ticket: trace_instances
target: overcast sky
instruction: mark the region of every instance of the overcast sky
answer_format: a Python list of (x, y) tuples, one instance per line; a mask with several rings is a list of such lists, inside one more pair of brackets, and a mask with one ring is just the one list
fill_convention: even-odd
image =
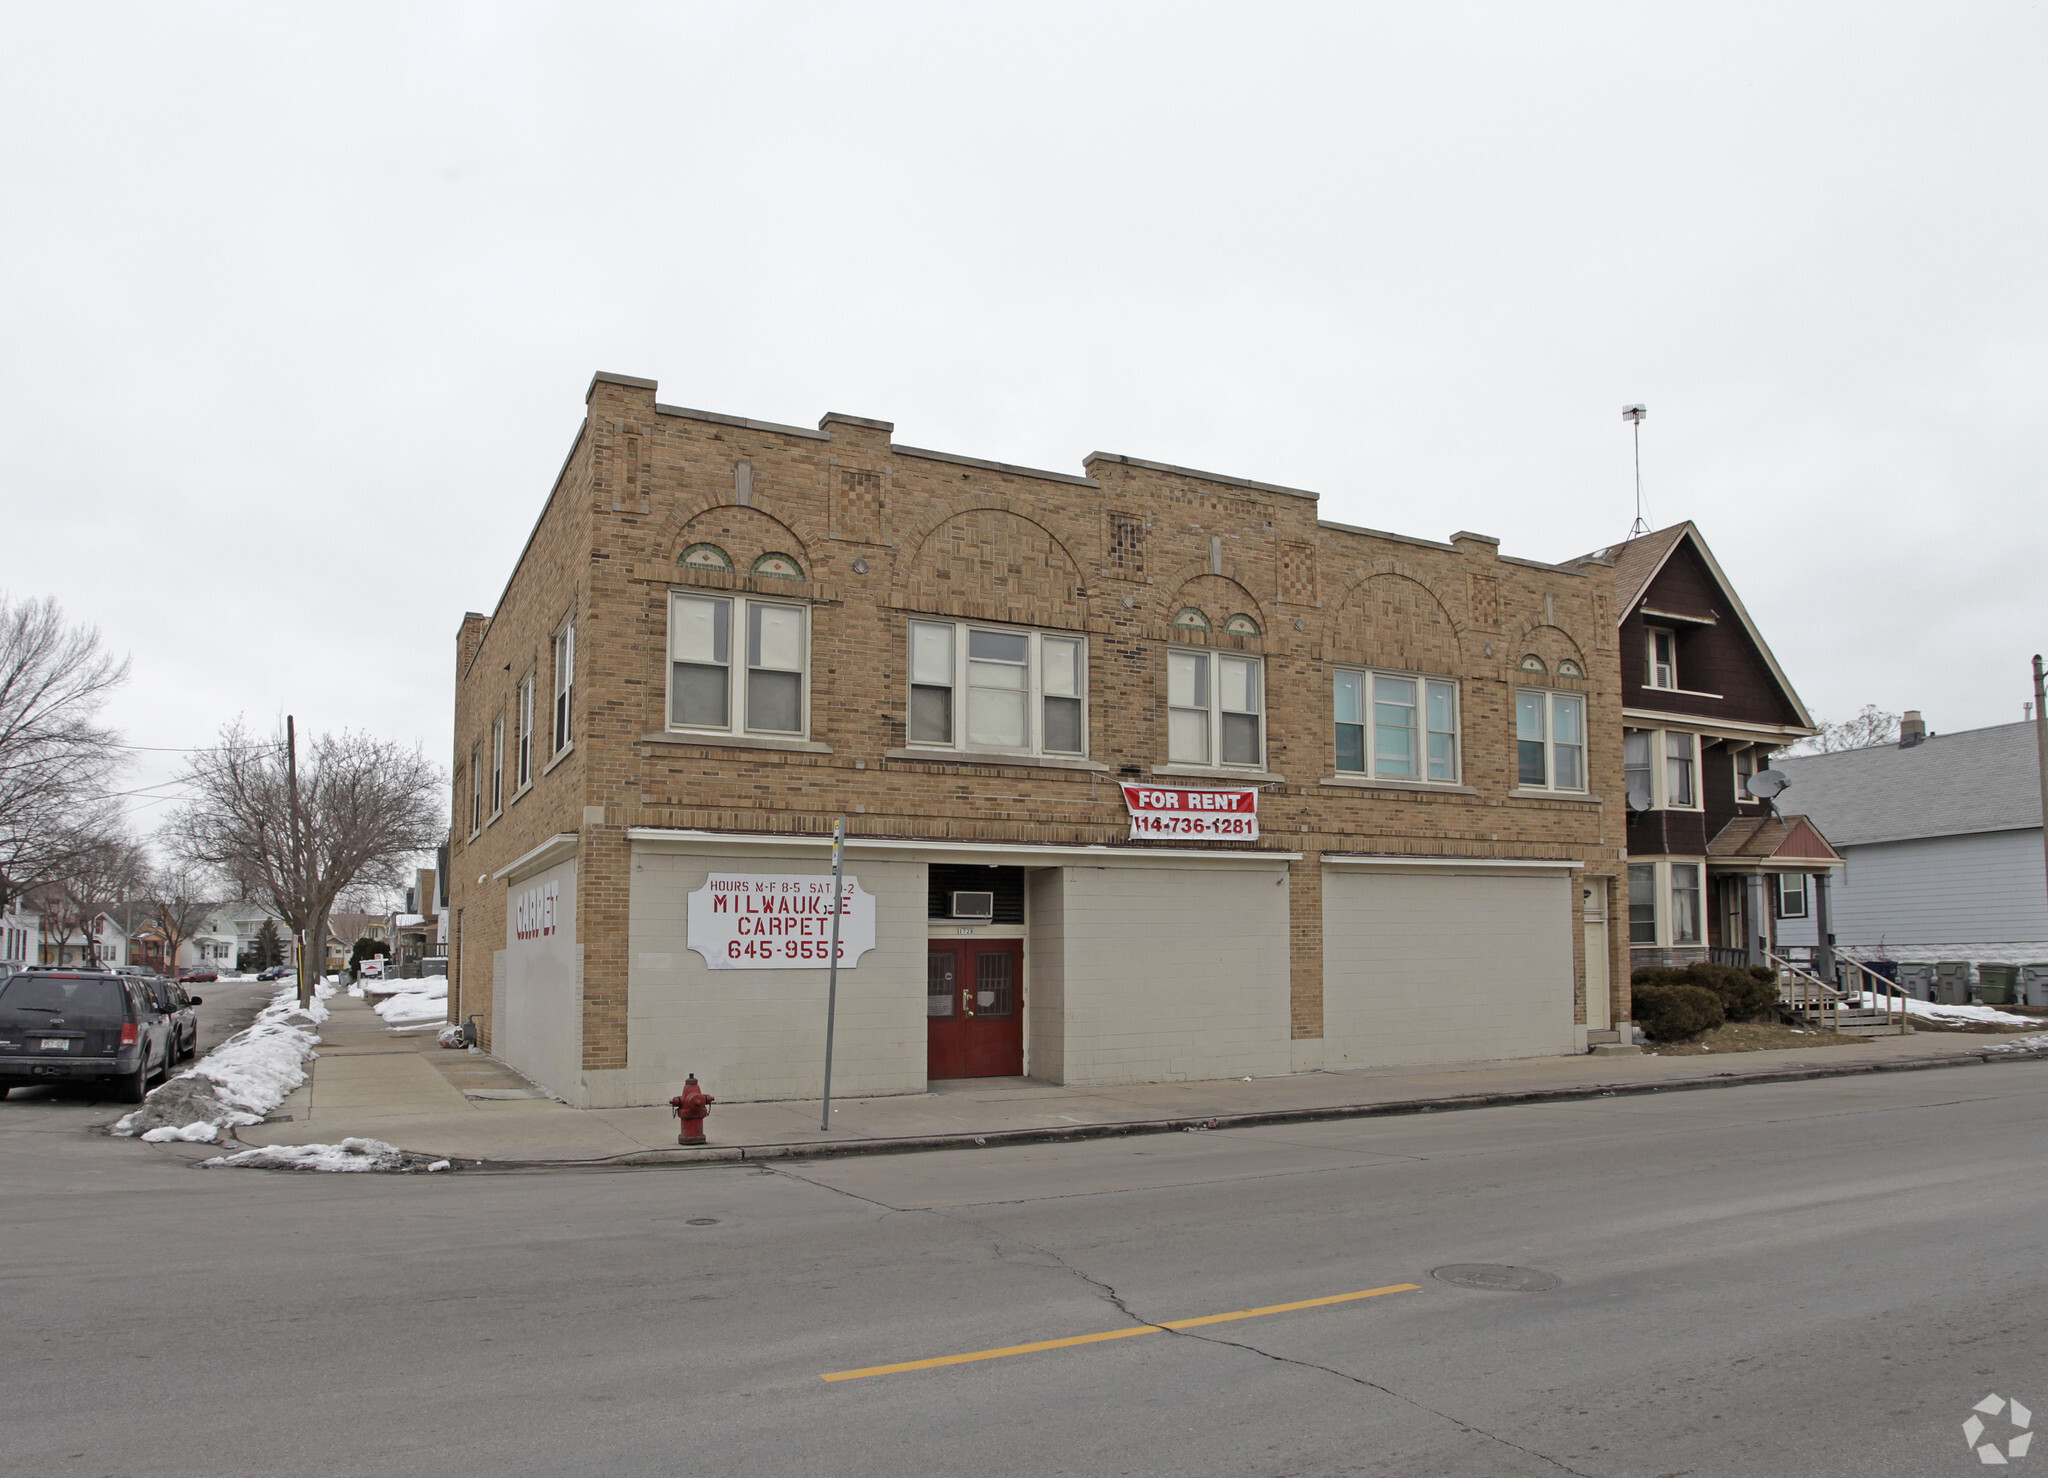
[[(2040, 5), (1056, 5), (12, 4), (0, 9), (0, 272), (1, 588), (55, 596), (135, 663), (112, 716), (137, 746), (194, 746), (236, 714), (419, 740), (448, 763), (455, 630), (464, 609), (490, 610), (573, 436), (593, 369), (657, 378), (663, 401), (810, 426), (828, 409), (892, 420), (904, 443), (1072, 472), (1098, 448), (1320, 491), (1323, 517), (1435, 538), (1470, 527), (1525, 557), (1563, 560), (1622, 538), (1634, 513), (1625, 401), (1647, 402), (1642, 468), (1651, 522), (1697, 521), (1813, 711), (1919, 707), (1937, 731), (2019, 720), (2043, 621), (2048, 14)], [(176, 756), (140, 755), (134, 783), (160, 779)]]

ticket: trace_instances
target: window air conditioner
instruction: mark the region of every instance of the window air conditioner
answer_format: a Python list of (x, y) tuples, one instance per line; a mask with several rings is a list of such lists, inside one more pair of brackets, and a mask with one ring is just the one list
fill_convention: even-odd
[(991, 891), (956, 891), (951, 894), (952, 903), (951, 914), (952, 918), (986, 921), (992, 921), (994, 897)]

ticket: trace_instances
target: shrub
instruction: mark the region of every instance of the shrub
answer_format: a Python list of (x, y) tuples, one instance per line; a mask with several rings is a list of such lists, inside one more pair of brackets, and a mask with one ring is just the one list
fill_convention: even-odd
[(1725, 1015), (1720, 996), (1711, 990), (1695, 984), (1675, 983), (1671, 984), (1634, 984), (1632, 991), (1632, 1014), (1635, 1021), (1653, 1041), (1676, 1041), (1693, 1037), (1721, 1023)]
[(1775, 972), (1763, 967), (1739, 967), (1700, 962), (1682, 966), (1645, 966), (1632, 971), (1632, 985), (1636, 987), (1668, 988), (1684, 986), (1706, 989), (1720, 1000), (1726, 1020), (1747, 1021), (1774, 1014), (1779, 998)]

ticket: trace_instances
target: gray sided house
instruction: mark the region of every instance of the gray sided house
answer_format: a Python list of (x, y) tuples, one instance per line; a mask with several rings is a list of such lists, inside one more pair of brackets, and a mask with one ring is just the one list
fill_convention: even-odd
[[(1777, 767), (1791, 779), (1783, 803), (1814, 818), (1848, 861), (1834, 888), (1832, 930), (1837, 943), (1860, 954), (1925, 961), (1948, 958), (2024, 963), (2048, 959), (2048, 873), (2044, 861), (2037, 747), (2033, 724), (2017, 723), (1949, 734), (1926, 735), (1917, 714), (1909, 714), (1901, 743), (1784, 759)], [(1781, 938), (1788, 944), (1817, 943), (1808, 899), (1788, 894), (1782, 901)]]

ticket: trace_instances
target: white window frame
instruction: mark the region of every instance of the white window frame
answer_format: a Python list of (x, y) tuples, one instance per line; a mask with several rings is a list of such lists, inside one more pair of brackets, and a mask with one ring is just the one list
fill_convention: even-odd
[[(1396, 670), (1340, 666), (1332, 668), (1331, 693), (1334, 773), (1340, 776), (1394, 781), (1400, 784), (1459, 785), (1462, 777), (1462, 723), (1460, 683), (1453, 678)], [(1418, 740), (1415, 756), (1418, 772), (1405, 775), (1382, 773), (1378, 749), (1377, 686), (1383, 678), (1417, 684), (1416, 725), (1411, 731)], [(1447, 731), (1432, 728), (1428, 709), (1432, 687), (1448, 691), (1451, 704), (1451, 728)], [(1342, 747), (1334, 742), (1338, 731), (1345, 727), (1360, 727), (1360, 768), (1347, 768), (1341, 759)], [(1337, 697), (1345, 678), (1359, 678), (1360, 716), (1356, 722), (1342, 718)], [(1450, 775), (1431, 775), (1430, 739), (1446, 731), (1451, 739)]]
[[(1807, 875), (1799, 873), (1774, 874), (1778, 918), (1804, 920), (1811, 916)], [(1797, 894), (1788, 894), (1787, 884), (1797, 883)], [(1797, 901), (1796, 911), (1789, 904), (1789, 900), (1795, 896)]]
[[(1515, 789), (1549, 791), (1561, 794), (1587, 794), (1589, 787), (1588, 702), (1585, 693), (1517, 685), (1509, 721), (1512, 727)], [(1540, 784), (1524, 779), (1521, 772), (1521, 746), (1524, 741), (1521, 731), (1522, 698), (1531, 695), (1542, 696), (1544, 781)], [(1554, 784), (1557, 768), (1556, 711), (1561, 700), (1577, 706), (1579, 739), (1572, 746), (1578, 750), (1579, 783), (1575, 785)]]
[[(1658, 784), (1659, 809), (1699, 811), (1704, 809), (1704, 796), (1701, 781), (1701, 749), (1700, 736), (1683, 730), (1657, 730), (1657, 739), (1653, 749), (1653, 764)], [(1673, 800), (1670, 782), (1670, 765), (1677, 757), (1669, 754), (1672, 739), (1682, 740), (1691, 750), (1687, 759), (1692, 797), (1690, 803)]]
[[(1646, 663), (1644, 683), (1645, 687), (1662, 691), (1680, 691), (1677, 655), (1677, 637), (1674, 629), (1661, 627), (1645, 626), (1645, 649)], [(1668, 643), (1669, 661), (1660, 661), (1658, 650), (1660, 642)]]
[(1735, 803), (1739, 805), (1761, 804), (1759, 799), (1748, 792), (1745, 784), (1756, 772), (1757, 747), (1753, 745), (1741, 745), (1732, 747), (1730, 759)]
[(535, 670), (529, 669), (517, 688), (516, 727), (515, 738), (516, 764), (514, 800), (532, 784), (532, 756), (534, 725)]
[(472, 748), (469, 783), (470, 801), (470, 836), (473, 840), (482, 830), (481, 789), (482, 746), (480, 742)]
[[(1262, 656), (1192, 644), (1174, 644), (1167, 648), (1167, 704), (1166, 751), (1168, 764), (1250, 774), (1265, 773), (1270, 710)], [(1223, 758), (1224, 714), (1256, 717), (1258, 724), (1257, 754), (1253, 761), (1227, 761)], [(1223, 663), (1242, 663), (1255, 674), (1258, 690), (1256, 710), (1223, 708)], [(1175, 713), (1203, 713), (1206, 758), (1195, 758), (1174, 752), (1174, 717)], [(1202, 703), (1174, 705), (1174, 659), (1200, 658), (1202, 665)]]
[[(666, 727), (673, 732), (739, 735), (772, 740), (803, 741), (809, 740), (812, 654), (811, 609), (807, 601), (738, 595), (727, 596), (691, 589), (670, 591), (665, 682)], [(676, 666), (724, 667), (726, 675), (726, 721), (723, 725), (686, 723), (675, 714)], [(726, 644), (724, 660), (690, 662), (677, 654), (678, 628), (675, 614), (685, 601), (703, 602), (726, 609)], [(795, 672), (798, 676), (797, 725), (796, 729), (768, 729), (750, 721), (748, 674), (756, 670), (771, 673)], [(794, 612), (798, 618), (799, 663), (795, 669), (752, 664), (750, 648), (754, 608)]]
[(492, 763), (490, 785), (491, 800), (490, 819), (495, 820), (504, 812), (505, 717), (501, 714), (494, 719), (491, 738)]
[[(1639, 941), (1634, 936), (1634, 899), (1630, 899), (1630, 943), (1633, 948), (1680, 948), (1703, 947), (1708, 939), (1709, 929), (1707, 915), (1710, 887), (1705, 860), (1680, 858), (1629, 864), (1630, 883), (1640, 871), (1647, 870), (1653, 882), (1655, 916), (1653, 941)], [(1691, 869), (1695, 885), (1696, 906), (1693, 912), (1697, 936), (1689, 939), (1678, 939), (1678, 869)]]
[[(1090, 744), (1089, 645), (1084, 633), (1012, 626), (993, 622), (960, 621), (915, 617), (906, 625), (903, 693), (906, 747), (942, 753), (983, 753), (1081, 760), (1087, 758)], [(977, 743), (970, 738), (971, 673), (973, 632), (1026, 638), (1024, 677), (1026, 742), (1020, 746)], [(1045, 747), (1047, 702), (1079, 702), (1079, 748), (1054, 750)], [(917, 693), (920, 688), (930, 693), (945, 692), (950, 739), (918, 738)], [(919, 629), (949, 633), (951, 681), (939, 681), (941, 673), (921, 666), (918, 655)], [(1047, 692), (1047, 645), (1064, 643), (1073, 650), (1072, 693)]]
[(551, 736), (553, 753), (558, 756), (573, 747), (573, 703), (575, 643), (575, 621), (572, 613), (557, 629), (553, 638), (553, 731)]

